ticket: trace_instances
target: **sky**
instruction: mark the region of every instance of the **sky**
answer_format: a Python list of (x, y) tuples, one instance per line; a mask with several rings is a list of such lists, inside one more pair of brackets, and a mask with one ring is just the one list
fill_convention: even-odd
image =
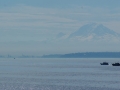
[(56, 35), (62, 32), (63, 33), (69, 35), (69, 34), (74, 32), (80, 28), (82, 26), (88, 23), (98, 23), (102, 24), (118, 33), (120, 33), (120, 5), (119, 7), (120, 0), (0, 0), (0, 55), (20, 55), (24, 54), (27, 55), (41, 55), (45, 54), (64, 53), (80, 52), (99, 51), (120, 51), (119, 47), (120, 43), (119, 42), (115, 43), (102, 43), (100, 42), (96, 44), (96, 42), (84, 42), (86, 43), (80, 42), (70, 42), (63, 40), (58, 40), (56, 39)]

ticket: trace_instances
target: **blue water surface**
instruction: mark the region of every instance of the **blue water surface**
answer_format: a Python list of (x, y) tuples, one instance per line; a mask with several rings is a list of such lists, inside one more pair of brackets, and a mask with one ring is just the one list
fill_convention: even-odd
[[(115, 67), (111, 65), (111, 63), (118, 62), (120, 61), (119, 57), (118, 59), (110, 58), (112, 59), (106, 58), (83, 58), (66, 58), (46, 58), (48, 59), (42, 58), (18, 58), (14, 59), (10, 58), (0, 58), (0, 90), (120, 90), (120, 67), (118, 66)], [(109, 65), (104, 66), (99, 64), (102, 62), (103, 62), (105, 61), (109, 62)]]

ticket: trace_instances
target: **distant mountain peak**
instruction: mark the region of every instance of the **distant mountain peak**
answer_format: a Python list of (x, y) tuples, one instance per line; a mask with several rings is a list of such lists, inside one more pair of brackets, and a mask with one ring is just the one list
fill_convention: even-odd
[(115, 37), (113, 38), (117, 37), (115, 38), (120, 37), (120, 34), (119, 34), (112, 30), (101, 24), (91, 23), (89, 24), (83, 25), (81, 28), (73, 33), (72, 32), (69, 36), (69, 38), (75, 38), (76, 37), (80, 39), (83, 38), (81, 39), (85, 38), (94, 39), (94, 38), (105, 39), (107, 36), (107, 38), (110, 37), (110, 38)]
[(56, 37), (59, 38), (63, 37), (65, 34), (61, 32), (59, 33), (58, 33)]

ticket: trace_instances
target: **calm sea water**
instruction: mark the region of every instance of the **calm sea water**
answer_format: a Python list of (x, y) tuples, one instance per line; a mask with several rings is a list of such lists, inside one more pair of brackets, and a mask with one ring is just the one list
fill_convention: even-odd
[[(118, 66), (112, 66), (111, 63), (118, 62), (120, 61), (120, 59), (98, 59), (81, 59), (83, 58), (77, 59), (73, 59), (75, 58), (69, 59), (56, 59), (58, 58), (50, 59), (45, 59), (41, 58), (35, 59), (34, 58), (28, 59), (22, 59), (18, 58), (14, 59), (2, 59), (1, 57), (0, 62), (0, 90), (120, 90), (120, 67)], [(107, 61), (111, 64), (107, 66), (101, 66), (100, 63), (104, 61)]]

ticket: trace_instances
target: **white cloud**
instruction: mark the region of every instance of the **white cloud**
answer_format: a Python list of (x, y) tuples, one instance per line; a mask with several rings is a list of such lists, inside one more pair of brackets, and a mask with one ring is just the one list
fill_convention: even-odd
[[(6, 27), (11, 28), (13, 28), (18, 27), (23, 29), (23, 28), (27, 29), (25, 27), (37, 28), (48, 29), (53, 28), (54, 30), (58, 30), (69, 31), (65, 29), (68, 29), (70, 31), (78, 29), (81, 25), (87, 22), (101, 22), (101, 23), (113, 21), (119, 21), (120, 19), (120, 12), (111, 13), (109, 9), (99, 8), (85, 7), (87, 6), (78, 7), (67, 9), (63, 9), (47, 8), (33, 7), (31, 6), (19, 5), (17, 6), (16, 6), (8, 8), (1, 10), (0, 11), (0, 26), (4, 28)], [(112, 9), (111, 11), (113, 11)]]
[[(67, 38), (70, 33), (75, 31), (77, 30), (83, 25), (90, 22), (96, 22), (101, 23), (110, 28), (118, 32), (120, 32), (119, 27), (120, 29), (120, 14), (119, 9), (116, 9), (116, 11), (102, 8), (95, 8), (82, 6), (84, 7), (80, 8), (82, 7), (78, 7), (67, 9), (43, 8), (23, 5), (17, 5), (19, 6), (16, 6), (0, 10), (0, 34), (1, 38), (0, 39), (0, 43), (3, 43), (4, 41), (9, 42), (7, 43), (12, 42), (12, 44), (8, 44), (10, 45), (4, 47), (4, 43), (1, 47), (2, 51), (6, 48), (7, 48), (6, 52), (11, 51), (14, 49), (13, 51), (15, 52), (19, 51), (22, 52), (22, 50), (21, 49), (32, 52), (33, 51), (37, 51), (37, 52), (41, 51), (41, 53), (44, 52), (52, 52), (57, 53), (62, 52), (66, 52), (66, 53), (74, 51), (75, 52), (82, 50), (81, 51), (93, 50), (93, 51), (98, 50), (102, 50), (100, 49), (105, 46), (100, 46), (100, 43), (96, 45), (98, 45), (99, 46), (93, 45), (95, 44), (91, 42), (91, 47), (89, 47), (88, 43), (83, 43), (76, 41), (67, 42), (61, 40), (63, 39)], [(60, 32), (62, 32), (66, 34), (65, 36), (60, 39), (61, 41), (60, 42), (53, 38)], [(84, 38), (80, 38), (81, 41), (88, 40), (90, 43), (92, 36), (91, 36)], [(111, 47), (102, 49), (103, 50), (113, 50), (115, 49), (110, 49), (112, 46)], [(116, 50), (118, 50), (116, 45)], [(4, 48), (3, 50), (2, 48), (3, 46)], [(27, 43), (24, 42), (28, 41), (27, 42)], [(102, 47), (101, 48), (97, 48), (100, 47)]]
[[(1, 29), (6, 30), (14, 30), (12, 29), (21, 30), (38, 30), (42, 33), (43, 32), (48, 32), (50, 35), (50, 31), (53, 36), (53, 33), (56, 34), (60, 32), (63, 32), (68, 33), (73, 32), (79, 28), (81, 26), (86, 23), (91, 22), (97, 22), (105, 24), (109, 27), (113, 26), (112, 29), (118, 31), (118, 28), (120, 28), (120, 26), (115, 27), (116, 25), (116, 24), (113, 24), (117, 22), (117, 24), (118, 26), (120, 24), (119, 17), (119, 11), (118, 13), (116, 8), (116, 12), (111, 14), (110, 11), (111, 10), (100, 8), (95, 8), (84, 6), (80, 6), (68, 9), (64, 9), (46, 8), (35, 7), (23, 5), (17, 5), (15, 6), (3, 9), (0, 10), (0, 25)], [(118, 19), (116, 22), (117, 17)], [(113, 22), (114, 20), (114, 23)]]

